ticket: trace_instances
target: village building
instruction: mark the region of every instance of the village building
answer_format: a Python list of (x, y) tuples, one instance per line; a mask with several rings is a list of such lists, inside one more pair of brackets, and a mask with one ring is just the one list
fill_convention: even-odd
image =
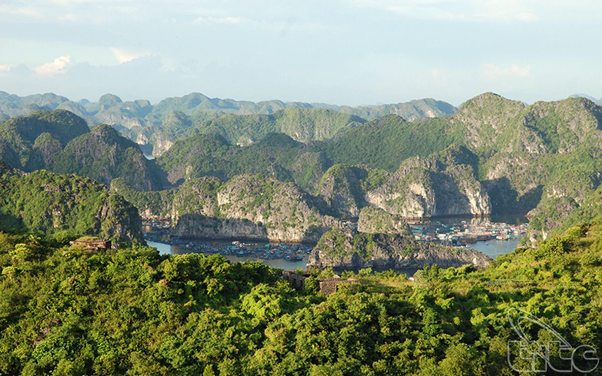
[[(359, 282), (357, 279), (342, 279), (337, 275), (333, 276), (335, 277), (324, 279), (317, 279), (318, 284), (319, 288), (319, 292), (325, 295), (334, 293), (338, 290), (340, 286), (347, 285), (355, 284)], [(300, 274), (296, 271), (288, 271), (284, 270), (283, 273), (283, 277), (289, 281), (294, 287), (301, 289), (305, 289), (305, 283), (306, 279), (311, 276), (308, 273)]]
[(70, 246), (83, 246), (87, 252), (96, 252), (100, 250), (107, 250), (111, 249), (111, 241), (104, 239), (85, 238), (81, 238), (70, 242)]

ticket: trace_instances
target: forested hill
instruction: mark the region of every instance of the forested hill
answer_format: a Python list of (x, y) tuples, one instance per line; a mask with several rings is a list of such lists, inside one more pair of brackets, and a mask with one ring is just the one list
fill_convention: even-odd
[(154, 166), (154, 162), (147, 160), (137, 144), (123, 137), (112, 127), (105, 125), (99, 125), (90, 130), (84, 120), (66, 110), (56, 110), (54, 111), (39, 111), (27, 116), (13, 118), (0, 125), (0, 159), (15, 168), (28, 172), (44, 169), (61, 173), (74, 173), (92, 178), (108, 185), (115, 178), (121, 178), (137, 189), (142, 190), (161, 189), (160, 175)]
[(602, 135), (602, 108), (585, 98), (571, 98), (554, 102), (538, 102), (528, 106), (521, 102), (509, 100), (492, 93), (485, 93), (465, 102), (455, 114), (446, 117), (408, 122), (401, 118), (391, 115), (352, 129), (325, 146), (323, 150), (329, 159), (349, 164), (362, 164), (391, 171), (398, 169), (410, 157), (416, 156), (424, 158), (454, 145), (462, 145), (475, 156), (470, 163), (489, 196), (493, 212), (514, 211), (525, 212), (535, 209), (531, 215), (541, 214), (552, 219), (546, 224), (538, 220), (535, 225), (543, 224), (548, 230), (558, 225), (572, 209), (580, 206), (584, 201), (600, 184)]
[[(269, 115), (227, 115), (195, 125), (182, 114), (172, 116), (171, 123), (178, 133), (190, 132), (175, 142), (157, 161), (148, 161), (136, 144), (119, 135), (112, 127), (99, 126), (90, 131), (86, 130), (83, 121), (68, 111), (41, 112), (3, 122), (0, 138), (0, 157), (14, 167), (29, 171), (41, 168), (63, 173), (78, 173), (109, 185), (115, 179), (138, 191), (159, 190), (163, 187), (175, 187), (206, 176), (216, 177), (225, 182), (240, 175), (259, 175), (285, 183), (292, 183), (310, 196), (322, 214), (338, 217), (356, 216), (364, 206), (377, 207), (395, 215), (414, 217), (457, 215), (485, 215), (510, 212), (527, 213), (533, 218), (531, 240), (545, 235), (561, 224), (573, 209), (580, 208), (600, 185), (602, 170), (602, 109), (585, 98), (571, 98), (554, 102), (539, 102), (528, 105), (489, 92), (466, 101), (455, 114), (436, 118), (408, 121), (396, 115), (388, 115), (369, 122), (333, 110), (288, 108)], [(123, 103), (115, 96), (104, 96), (99, 109)]]
[(86, 178), (70, 175), (55, 174), (42, 170), (29, 173), (22, 173), (0, 162), (0, 230), (22, 231), (40, 233), (60, 239), (71, 239), (84, 235), (100, 236), (113, 241), (116, 246), (120, 245), (144, 244), (141, 228), (141, 220), (137, 209), (119, 195), (111, 194), (107, 188)]
[[(359, 282), (328, 296), (316, 292), (317, 280), (334, 276), (328, 268), (306, 279), (306, 290), (296, 290), (280, 276), (280, 271), (257, 262), (230, 263), (221, 256), (195, 254), (160, 256), (154, 248), (138, 248), (92, 253), (34, 236), (0, 234), (0, 374), (66, 374), (199, 375), (284, 375), (299, 374), (322, 375), (514, 375), (509, 360), (515, 369), (533, 370), (530, 360), (521, 359), (522, 352), (508, 354), (508, 342), (521, 340), (507, 319), (512, 308), (525, 310), (558, 332), (573, 347), (584, 345), (602, 349), (601, 282), (601, 225), (582, 225), (569, 229), (565, 235), (545, 241), (537, 249), (523, 248), (502, 256), (482, 271), (469, 266), (449, 269), (426, 268), (416, 273), (414, 282), (392, 272), (372, 274), (371, 270), (342, 274), (342, 278), (354, 277)], [(525, 334), (541, 345), (548, 345), (550, 334), (537, 325), (524, 325)], [(574, 358), (580, 370), (591, 370), (597, 364), (581, 362), (579, 351)]]
[(144, 146), (148, 152), (158, 156), (168, 149), (175, 140), (192, 127), (208, 128), (214, 126), (204, 122), (217, 119), (225, 115), (275, 115), (260, 117), (241, 117), (253, 127), (238, 129), (241, 119), (231, 117), (222, 121), (226, 126), (223, 136), (235, 143), (242, 137), (242, 142), (261, 139), (267, 132), (284, 132), (301, 141), (319, 140), (332, 137), (343, 126), (377, 118), (389, 114), (396, 114), (410, 120), (426, 117), (435, 117), (453, 113), (457, 109), (448, 103), (431, 99), (421, 99), (403, 103), (356, 107), (294, 102), (284, 102), (277, 100), (259, 102), (241, 101), (230, 99), (211, 98), (199, 93), (193, 93), (180, 97), (167, 98), (154, 105), (147, 100), (123, 101), (118, 96), (111, 94), (103, 95), (96, 103), (84, 99), (77, 102), (51, 93), (21, 97), (0, 91), (0, 122), (9, 117), (23, 116), (42, 110), (65, 109), (87, 120), (91, 126), (101, 123), (112, 125), (127, 137)]
[(25, 117), (17, 117), (0, 124), (0, 159), (14, 167), (29, 171), (46, 167), (53, 154), (60, 150), (71, 140), (88, 132), (89, 128), (84, 120), (69, 111), (59, 110), (53, 112), (41, 111)]

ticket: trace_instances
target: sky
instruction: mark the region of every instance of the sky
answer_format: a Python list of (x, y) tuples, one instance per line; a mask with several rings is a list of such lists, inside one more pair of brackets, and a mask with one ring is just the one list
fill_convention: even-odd
[(599, 40), (602, 30), (602, 2), (595, 0), (256, 0), (167, 0), (0, 0), (0, 90), (19, 95), (52, 92), (77, 100), (84, 98), (95, 101), (104, 93), (113, 93), (125, 100), (148, 99), (155, 103), (164, 98), (199, 92), (211, 97), (258, 101), (274, 99), (352, 105), (394, 103), (423, 98), (434, 98), (458, 105), (476, 95), (489, 91), (529, 103), (541, 100), (558, 100), (578, 92), (602, 98), (602, 51)]

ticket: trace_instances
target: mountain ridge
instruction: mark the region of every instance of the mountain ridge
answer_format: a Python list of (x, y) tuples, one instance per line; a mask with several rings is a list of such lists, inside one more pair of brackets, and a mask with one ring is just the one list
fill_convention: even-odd
[[(10, 117), (30, 115), (34, 111), (45, 110), (66, 109), (85, 119), (92, 127), (98, 123), (109, 124), (119, 130), (122, 134), (145, 147), (148, 153), (158, 156), (168, 149), (177, 139), (193, 126), (202, 127), (210, 127), (204, 122), (218, 119), (227, 115), (271, 115), (282, 111), (288, 115), (297, 113), (296, 117), (304, 118), (304, 110), (313, 110), (324, 113), (330, 111), (337, 112), (327, 117), (333, 118), (335, 122), (345, 114), (350, 117), (351, 122), (362, 122), (393, 113), (400, 115), (407, 119), (438, 116), (452, 113), (457, 109), (448, 103), (430, 98), (413, 100), (409, 102), (381, 105), (352, 107), (320, 103), (286, 102), (275, 100), (256, 102), (217, 98), (212, 98), (200, 93), (191, 93), (184, 96), (166, 98), (153, 105), (147, 100), (122, 101), (119, 97), (113, 94), (104, 94), (96, 103), (85, 100), (76, 102), (52, 93), (22, 97), (0, 91), (0, 112)], [(282, 131), (302, 141), (309, 140), (302, 136), (296, 137), (296, 122), (289, 115), (293, 125), (281, 130), (277, 126), (271, 131)], [(168, 119), (175, 111), (181, 118), (180, 125), (170, 125)], [(240, 135), (234, 140), (224, 135), (234, 143), (242, 136), (252, 139), (262, 137), (264, 133), (258, 136), (254, 134)], [(271, 123), (277, 121), (268, 117), (260, 121)], [(327, 130), (318, 140), (329, 134)]]
[[(115, 172), (101, 178), (79, 168), (63, 169), (59, 172), (78, 172), (111, 184), (111, 179), (120, 178), (135, 189), (160, 190), (161, 185), (138, 187), (128, 177), (152, 184), (152, 171), (163, 175), (165, 186), (174, 188), (196, 179), (211, 175), (225, 182), (241, 176), (258, 174), (283, 184), (292, 184), (318, 202), (323, 213), (341, 218), (358, 216), (364, 207), (375, 207), (394, 215), (409, 217), (433, 217), (449, 215), (483, 216), (508, 212), (530, 213), (531, 218), (577, 208), (599, 187), (602, 173), (602, 109), (588, 99), (572, 98), (551, 102), (540, 101), (529, 105), (491, 93), (483, 93), (463, 103), (455, 114), (437, 118), (408, 121), (394, 114), (353, 126), (348, 126), (347, 119), (335, 127), (330, 124), (326, 135), (312, 123), (302, 142), (284, 133), (272, 133), (285, 130), (274, 123), (256, 134), (263, 135), (244, 147), (235, 144), (253, 123), (245, 119), (275, 119), (274, 115), (226, 115), (223, 119), (234, 118), (246, 127), (216, 119), (207, 121), (223, 131), (196, 132), (175, 142), (166, 153), (152, 163), (144, 160), (138, 146), (120, 136), (109, 126), (101, 127), (117, 141), (106, 143), (94, 154), (85, 141), (94, 131), (79, 135), (69, 142), (72, 146), (63, 148), (63, 142), (42, 127), (31, 137), (22, 138), (51, 166), (67, 161), (77, 161), (78, 147), (84, 148), (92, 159), (108, 156), (116, 161), (130, 153), (126, 163), (104, 164)], [(565, 219), (566, 215), (551, 214), (546, 221), (534, 220), (532, 230), (534, 235), (547, 233)], [(115, 96), (105, 96), (101, 106), (126, 104)], [(5, 159), (16, 158), (16, 149), (4, 148)], [(174, 113), (173, 127), (188, 119), (184, 116)], [(281, 112), (321, 111), (331, 115), (330, 110), (290, 109)], [(24, 118), (14, 118), (3, 125), (17, 123)]]

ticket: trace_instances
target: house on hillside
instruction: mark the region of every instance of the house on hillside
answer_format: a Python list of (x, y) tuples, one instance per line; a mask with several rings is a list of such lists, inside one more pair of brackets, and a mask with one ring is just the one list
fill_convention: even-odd
[(90, 237), (83, 237), (76, 240), (70, 242), (70, 246), (83, 246), (87, 252), (96, 252), (100, 250), (107, 250), (111, 249), (111, 242), (110, 240), (94, 238)]
[[(317, 279), (318, 284), (319, 288), (319, 292), (325, 295), (333, 293), (338, 291), (339, 287), (343, 285), (350, 285), (358, 283), (358, 279), (341, 279), (337, 274), (333, 278)], [(296, 271), (290, 271), (285, 270), (283, 273), (283, 278), (287, 279), (293, 286), (300, 289), (306, 289), (305, 280), (311, 275), (307, 273), (300, 274)]]

